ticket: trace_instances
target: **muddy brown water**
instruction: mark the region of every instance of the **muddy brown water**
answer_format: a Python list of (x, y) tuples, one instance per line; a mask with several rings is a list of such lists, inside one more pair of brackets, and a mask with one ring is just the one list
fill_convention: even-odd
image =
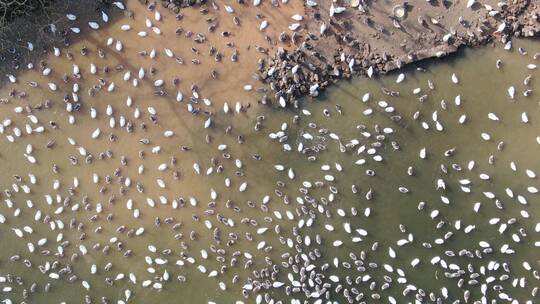
[[(11, 197), (4, 190), (0, 212), (7, 219), (0, 227), (0, 235), (5, 245), (0, 256), (0, 276), (21, 276), (22, 284), (3, 282), (1, 298), (21, 302), (23, 291), (36, 281), (38, 290), (29, 296), (27, 303), (80, 303), (87, 294), (97, 303), (103, 295), (113, 302), (124, 299), (127, 288), (133, 293), (130, 302), (160, 303), (232, 303), (243, 298), (240, 292), (254, 271), (266, 267), (265, 256), (281, 266), (283, 253), (297, 253), (285, 240), (294, 242), (293, 227), (309, 217), (298, 212), (304, 196), (299, 190), (305, 182), (326, 181), (324, 186), (308, 190), (311, 197), (317, 198), (317, 209), (303, 202), (317, 216), (312, 226), (297, 228), (302, 239), (320, 234), (324, 243), (301, 246), (306, 253), (317, 246), (323, 256), (312, 263), (318, 268), (329, 263), (325, 276), (337, 275), (346, 288), (356, 287), (370, 303), (377, 292), (385, 303), (390, 295), (400, 303), (414, 301), (414, 291), (405, 297), (401, 291), (410, 284), (441, 297), (443, 287), (448, 289), (448, 300), (462, 299), (465, 288), (471, 291), (471, 300), (481, 299), (480, 286), (488, 275), (496, 278), (486, 293), (487, 300), (496, 299), (502, 291), (520, 302), (535, 301), (530, 292), (539, 285), (533, 274), (522, 267), (524, 260), (538, 270), (538, 194), (528, 192), (527, 187), (539, 187), (537, 178), (528, 178), (525, 169), (540, 172), (537, 159), (538, 113), (538, 70), (526, 69), (540, 48), (537, 40), (518, 41), (512, 52), (490, 47), (465, 51), (448, 60), (419, 64), (427, 69), (424, 73), (407, 67), (405, 81), (395, 84), (399, 72), (376, 79), (358, 79), (339, 83), (317, 100), (302, 100), (303, 110), (279, 110), (256, 105), (261, 93), (243, 91), (243, 85), (262, 86), (250, 77), (259, 55), (252, 48), (256, 44), (266, 45), (253, 11), (235, 6), (245, 32), (235, 31), (233, 39), (241, 56), (237, 64), (228, 60), (232, 52), (219, 33), (233, 27), (231, 13), (211, 11), (208, 16), (219, 18), (220, 28), (201, 46), (173, 33), (178, 25), (195, 33), (206, 31), (207, 24), (196, 11), (188, 9), (180, 22), (162, 8), (163, 21), (155, 22), (153, 14), (134, 2), (135, 20), (123, 17), (108, 26), (87, 35), (70, 48), (75, 60), (51, 56), (46, 60), (53, 71), (47, 78), (32, 70), (18, 75), (17, 83), (6, 85), (0, 93), (10, 101), (0, 107), (0, 120), (6, 122), (0, 148), (2, 189), (10, 189)], [(445, 278), (443, 265), (429, 263), (436, 255), (464, 270), (469, 263), (477, 271), (494, 261), (510, 264), (510, 279), (498, 282), (504, 270), (486, 270), (477, 285), (467, 272), (463, 288), (458, 288), (456, 279)], [(71, 91), (72, 83), (64, 84), (60, 76), (71, 73), (75, 62), (84, 76), (79, 80), (82, 105), (71, 125), (61, 97)], [(269, 35), (277, 35), (300, 6), (291, 2), (276, 9), (265, 3), (260, 10), (270, 19)], [(366, 151), (358, 153), (358, 147), (378, 141), (360, 134), (359, 124), (374, 134), (375, 126), (392, 129), (375, 153), (384, 159), (379, 163)], [(187, 111), (192, 83), (199, 85), (201, 97), (210, 99), (213, 105), (193, 104), (211, 112), (212, 126), (203, 128), (208, 114), (193, 115)], [(480, 250), (480, 241), (487, 241), (495, 251), (480, 258), (445, 256), (445, 251)], [(17, 106), (35, 105), (47, 99), (53, 100), (51, 109), (32, 111), (40, 122), (33, 124), (26, 113), (14, 113)], [(234, 250), (242, 252), (237, 265), (222, 272), (210, 245), (225, 249), (225, 264), (230, 264)], [(313, 143), (301, 136), (306, 132), (315, 136), (321, 127), (338, 136), (343, 145), (356, 138), (360, 143), (341, 152), (339, 142), (324, 134)], [(91, 98), (86, 92), (100, 77), (116, 84), (113, 92), (101, 91)], [(352, 263), (349, 252), (359, 255), (366, 252), (366, 272), (345, 268), (341, 262)], [(283, 144), (269, 138), (269, 134), (279, 131), (285, 121), (291, 151), (285, 151)], [(134, 78), (142, 65), (148, 73), (137, 88), (121, 79), (128, 69)], [(276, 300), (290, 302), (291, 298), (306, 299), (302, 292), (287, 297), (283, 288), (271, 288), (268, 293)], [(69, 264), (79, 279), (70, 284), (67, 273), (55, 279), (48, 275)], [(223, 114), (223, 102), (228, 102), (233, 113), (236, 101), (253, 104), (246, 112)], [(213, 43), (226, 55), (220, 65), (206, 54)], [(153, 80), (165, 79), (166, 97), (154, 96)], [(235, 222), (233, 227), (226, 226), (204, 212), (210, 209)], [(105, 44), (109, 36), (122, 41), (125, 49), (117, 53)], [(89, 74), (89, 64), (112, 67), (111, 73)], [(163, 34), (157, 36), (144, 26), (146, 16), (159, 26)], [(290, 268), (282, 268), (276, 280), (290, 284), (288, 273), (299, 279)], [(59, 261), (58, 269), (42, 274), (36, 265)], [(346, 276), (372, 277), (366, 282), (347, 286)], [(307, 147), (319, 144), (320, 152), (297, 153), (300, 141)], [(137, 52), (154, 48), (159, 52), (155, 60), (139, 56)], [(62, 230), (42, 221), (46, 214), (66, 225)], [(274, 168), (277, 163), (294, 170), (294, 180)], [(184, 66), (164, 54), (165, 47), (184, 58)], [(333, 284), (329, 297), (334, 302), (346, 302)], [(12, 229), (27, 226), (34, 230), (19, 239)], [(25, 99), (7, 97), (11, 88), (28, 93)], [(30, 143), (37, 163), (31, 164), (23, 154)], [(144, 280), (163, 283), (162, 291), (142, 286)], [(230, 248), (225, 245), (231, 232), (238, 234), (238, 242)], [(26, 134), (26, 125), (44, 127), (45, 132)], [(384, 99), (396, 110), (390, 114), (376, 103)], [(133, 123), (133, 133), (120, 126), (121, 116)], [(470, 179), (470, 194), (462, 191), (458, 180)], [(63, 256), (54, 256), (63, 240), (70, 240)], [(217, 244), (213, 239), (213, 227), (220, 227), (222, 243)], [(86, 226), (81, 231), (67, 226), (72, 218)], [(397, 98), (382, 94), (381, 86), (401, 93)], [(168, 217), (183, 225), (176, 231), (163, 220)], [(127, 230), (145, 228), (144, 235), (128, 237)], [(112, 246), (108, 254), (91, 248), (96, 244)], [(95, 157), (92, 163), (86, 163), (79, 146)], [(526, 278), (526, 288), (512, 286), (514, 279)], [(208, 73), (215, 67), (221, 78), (210, 82)], [(135, 273), (137, 284), (116, 277)], [(504, 233), (498, 233), (499, 225), (515, 218)], [(433, 116), (434, 110), (445, 130), (437, 131)], [(407, 238), (411, 232), (414, 241), (399, 247), (396, 242)], [(485, 193), (492, 192), (505, 208), (501, 209)], [(516, 98), (511, 101), (506, 90), (513, 85), (516, 89)], [(509, 255), (499, 251), (507, 243), (516, 253)], [(185, 207), (173, 208), (173, 200), (186, 199)], [(393, 280), (388, 289), (381, 290), (386, 275)], [(54, 80), (59, 90), (51, 93), (46, 84)], [(113, 156), (99, 161), (98, 154), (110, 150)], [(263, 241), (272, 248), (268, 253), (256, 247)], [(177, 89), (184, 93), (184, 102), (178, 103), (175, 99)], [(214, 208), (209, 207), (212, 188), (217, 194)], [(398, 282), (398, 268), (405, 272), (406, 283)], [(105, 59), (97, 57), (97, 47), (107, 50)], [(243, 266), (249, 259), (243, 252), (251, 254), (253, 265), (247, 269)], [(436, 188), (438, 178), (445, 180), (446, 190)], [(196, 259), (193, 265), (181, 257), (181, 252)], [(150, 37), (136, 38), (137, 31), (147, 30)], [(331, 202), (329, 186), (333, 186), (339, 191)], [(279, 242), (275, 226), (280, 225), (284, 243)], [(91, 51), (87, 57), (78, 54), (84, 45)], [(404, 118), (397, 124), (389, 118), (396, 113)], [(435, 242), (449, 232), (453, 232), (442, 245)], [(150, 118), (150, 106), (157, 112), (156, 124)], [(418, 157), (421, 148), (428, 149), (425, 161)], [(453, 157), (444, 157), (444, 151), (456, 147)], [(496, 113), (501, 121), (488, 120), (489, 112)], [(181, 80), (179, 87), (172, 86), (171, 79), (176, 76)], [(99, 127), (102, 134), (95, 140), (90, 135)], [(85, 212), (82, 202), (86, 196), (91, 210)], [(193, 55), (191, 46), (198, 47), (204, 55)], [(528, 50), (527, 56), (517, 53), (518, 45)], [(39, 88), (28, 87), (26, 81), (38, 81)], [(275, 192), (276, 188), (288, 197), (288, 204)], [(242, 218), (252, 219), (257, 226), (241, 223)], [(201, 59), (201, 66), (188, 63), (194, 57)], [(263, 124), (259, 132), (253, 129), (258, 118)], [(528, 98), (521, 95), (528, 87), (534, 91)], [(407, 176), (407, 167), (414, 166), (415, 176)], [(156, 265), (155, 258), (167, 259), (166, 265)], [(125, 23), (133, 27), (126, 33), (119, 29)], [(528, 74), (533, 75), (529, 86), (522, 83)], [(361, 236), (354, 229), (367, 229), (368, 236)], [(457, 85), (450, 80), (453, 72), (460, 78)], [(38, 177), (35, 185), (30, 184), (29, 173)], [(157, 69), (155, 77), (148, 74), (151, 64)], [(243, 181), (249, 183), (245, 192), (238, 191)], [(396, 258), (389, 257), (389, 246), (398, 253)], [(490, 141), (482, 140), (481, 132), (490, 133)], [(468, 224), (476, 227), (471, 233), (463, 233)], [(122, 72), (113, 71), (117, 63), (125, 66)], [(517, 163), (517, 173), (510, 170), (510, 161)], [(263, 235), (256, 234), (257, 228), (269, 227)], [(462, 114), (467, 115), (466, 124), (457, 123)], [(521, 122), (522, 113), (527, 112), (529, 123)], [(346, 233), (344, 223), (350, 223), (353, 233)], [(48, 240), (42, 247), (35, 245), (42, 237)], [(410, 263), (415, 257), (422, 261), (414, 268)], [(202, 174), (195, 174), (193, 164), (198, 163)], [(189, 240), (190, 231), (197, 232), (197, 240)], [(185, 284), (177, 281), (178, 274), (187, 277)], [(72, 166), (68, 157), (73, 155), (79, 163)], [(224, 167), (220, 174), (211, 158)], [(503, 291), (490, 289), (493, 284), (501, 284)], [(371, 93), (370, 101), (362, 102), (364, 93)], [(526, 205), (517, 201), (518, 194), (527, 199)], [(200, 256), (203, 249), (210, 254), (206, 261)], [(497, 59), (504, 61), (500, 70), (494, 66)], [(53, 149), (45, 148), (50, 139), (56, 143)], [(461, 95), (461, 107), (454, 103), (456, 95)], [(470, 160), (476, 161), (473, 170), (466, 169)], [(481, 202), (480, 212), (475, 213), (472, 206)], [(505, 142), (503, 151), (496, 150), (500, 140)], [(490, 175), (489, 181), (480, 179), (481, 172)], [(502, 221), (495, 225), (487, 223), (494, 217)], [(37, 251), (28, 252), (28, 243), (33, 243)], [(91, 107), (98, 111), (95, 120), (90, 115)], [(400, 150), (394, 150), (390, 142), (399, 142)], [(505, 187), (513, 190), (514, 198), (507, 196)], [(146, 255), (155, 260), (151, 266), (145, 262)], [(428, 89), (428, 79), (435, 83), (435, 90)], [(239, 275), (240, 283), (232, 284), (233, 275)], [(42, 211), (42, 219), (35, 220), (36, 210)], [(29, 269), (22, 262), (25, 258), (33, 263)], [(351, 193), (351, 184), (357, 185), (358, 194)], [(50, 206), (44, 196), (48, 194), (54, 198)], [(79, 246), (84, 245), (89, 252), (83, 256)], [(175, 133), (171, 138), (163, 135), (168, 129)], [(325, 163), (332, 167), (328, 172), (320, 169)], [(406, 187), (410, 193), (400, 193), (397, 187)], [(24, 133), (13, 137), (15, 126)], [(366, 175), (367, 168), (375, 171), (375, 177)], [(125, 105), (129, 95), (133, 101), (131, 108)], [(112, 106), (112, 116), (106, 114), (107, 104)], [(418, 211), (418, 202), (425, 202), (425, 209)], [(97, 274), (89, 273), (93, 264), (97, 265)], [(53, 285), (48, 293), (43, 291), (46, 283)], [(59, 127), (53, 130), (48, 121), (55, 121)], [(138, 183), (144, 187), (142, 194), (134, 187)], [(399, 223), (406, 227), (407, 233), (399, 232)], [(115, 246), (119, 241), (125, 246), (120, 252)], [(336, 180), (327, 182), (324, 175), (332, 175)], [(164, 163), (169, 164), (166, 171), (157, 170)], [(212, 270), (218, 271), (217, 277), (207, 277)], [(452, 169), (452, 164), (460, 164), (462, 171)], [(437, 209), (440, 215), (433, 219), (429, 216)], [(80, 255), (76, 261), (69, 261), (73, 253)], [(411, 93), (416, 87), (423, 90), (419, 95)], [(129, 258), (122, 255), (127, 249), (133, 252)], [(23, 192), (22, 185), (30, 186), (30, 193)], [(383, 264), (391, 265), (393, 272), (383, 269)], [(222, 143), (228, 146), (223, 152), (217, 149)], [(253, 235), (253, 242), (246, 239), (245, 232)], [(90, 290), (83, 288), (82, 281), (89, 282)], [(133, 209), (127, 209), (128, 200), (133, 200)], [(156, 246), (158, 252), (149, 251), (148, 245)], [(441, 109), (441, 99), (446, 101), (447, 109)], [(441, 164), (448, 168), (448, 174), (441, 172)], [(107, 272), (104, 268), (108, 262), (114, 266)], [(235, 165), (236, 158), (242, 161), (241, 169)], [(156, 216), (162, 221), (159, 227), (154, 224)], [(429, 95), (422, 103), (418, 98), (423, 94)], [(370, 188), (374, 199), (365, 198)], [(105, 278), (113, 279), (113, 287), (106, 283)], [(231, 186), (225, 187), (225, 178), (230, 178)], [(270, 201), (261, 209), (265, 195)], [(442, 202), (441, 195), (449, 199), (449, 205)], [(9, 261), (15, 255), (22, 257), (19, 261)], [(144, 173), (138, 174), (139, 165), (144, 165)], [(157, 179), (163, 180), (165, 188), (158, 186)], [(74, 177), (78, 178), (80, 185), (74, 188)], [(421, 114), (417, 121), (412, 116), (417, 111)], [(134, 217), (135, 208), (141, 212), (139, 218)], [(205, 221), (211, 221), (212, 229), (205, 227)], [(171, 278), (162, 281), (165, 270)], [(217, 283), (227, 283), (224, 292)], [(76, 141), (75, 147), (68, 142), (68, 137)], [(354, 163), (365, 158), (364, 166)], [(244, 301), (252, 304), (255, 295)], [(196, 266), (205, 265), (204, 274)], [(126, 193), (119, 193), (122, 182)], [(40, 250), (51, 250), (47, 257)], [(491, 154), (495, 164), (487, 163)], [(52, 189), (57, 179), (60, 188)], [(173, 236), (183, 233), (181, 241)], [(120, 164), (124, 155), (128, 164)], [(363, 114), (371, 107), (372, 115)], [(116, 231), (123, 224), (125, 232)], [(334, 248), (336, 240), (344, 243)], [(111, 117), (117, 125), (110, 127)], [(376, 241), (379, 249), (371, 250)], [(137, 108), (141, 118), (134, 117)], [(176, 181), (173, 171), (180, 173)]]

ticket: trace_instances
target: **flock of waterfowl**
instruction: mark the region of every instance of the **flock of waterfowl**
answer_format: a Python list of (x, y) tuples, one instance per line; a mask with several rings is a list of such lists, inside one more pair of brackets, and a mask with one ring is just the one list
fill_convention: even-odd
[[(5, 245), (0, 256), (0, 302), (11, 303), (369, 303), (537, 303), (540, 278), (538, 202), (537, 152), (540, 147), (540, 133), (537, 128), (538, 104), (535, 93), (540, 55), (536, 41), (520, 42), (520, 48), (472, 51), (449, 67), (448, 63), (403, 71), (378, 79), (361, 79), (339, 85), (317, 102), (301, 101), (299, 110), (280, 110), (250, 105), (250, 100), (228, 100), (230, 91), (208, 99), (197, 85), (190, 85), (189, 94), (176, 89), (180, 82), (190, 82), (190, 74), (161, 73), (159, 67), (180, 64), (176, 51), (144, 39), (161, 35), (160, 23), (173, 15), (154, 6), (108, 26), (119, 27), (131, 44), (107, 35), (107, 13), (103, 13), (101, 22), (90, 22), (87, 27), (98, 32), (88, 37), (101, 39), (95, 48), (87, 46), (85, 38), (68, 48), (52, 48), (50, 55), (18, 75), (6, 75), (8, 82), (0, 92), (1, 184), (0, 235)], [(126, 62), (127, 53), (140, 53), (141, 62)], [(195, 45), (205, 39), (203, 35), (190, 33)], [(234, 15), (235, 5), (224, 5), (225, 13)], [(201, 66), (202, 74), (214, 71), (213, 67)], [(215, 49), (211, 56), (221, 61), (221, 53)], [(237, 50), (232, 50), (229, 59), (238, 60)], [(269, 23), (262, 21), (258, 29), (264, 31)], [(241, 84), (248, 93), (254, 85)], [(301, 22), (301, 15), (293, 15), (294, 22)], [(239, 84), (230, 82), (223, 89)]]

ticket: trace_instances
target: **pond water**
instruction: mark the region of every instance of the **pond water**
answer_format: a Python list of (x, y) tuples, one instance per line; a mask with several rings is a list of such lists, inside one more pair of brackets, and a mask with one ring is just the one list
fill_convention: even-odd
[[(46, 60), (52, 72), (46, 77), (39, 68), (18, 74), (16, 83), (7, 84), (0, 92), (6, 102), (0, 106), (2, 141), (0, 148), (2, 194), (0, 235), (5, 245), (0, 255), (1, 298), (6, 301), (34, 303), (101, 303), (103, 296), (111, 303), (207, 303), (320, 301), (368, 303), (459, 302), (492, 301), (534, 303), (540, 265), (538, 207), (539, 101), (534, 89), (540, 85), (534, 57), (540, 48), (537, 40), (516, 41), (512, 51), (489, 47), (467, 50), (441, 61), (425, 62), (377, 79), (358, 78), (338, 83), (317, 100), (303, 99), (300, 109), (276, 109), (256, 104), (265, 87), (251, 77), (258, 55), (253, 46), (266, 40), (252, 11), (237, 10), (247, 35), (233, 38), (242, 60), (233, 63), (229, 58), (235, 49), (220, 45), (225, 55), (221, 64), (208, 55), (210, 45), (227, 43), (219, 33), (234, 25), (230, 14), (223, 9), (208, 13), (224, 26), (208, 36), (209, 42), (200, 45), (174, 32), (178, 26), (194, 32), (206, 32), (207, 22), (194, 10), (186, 10), (183, 19), (177, 22), (171, 13), (161, 8), (161, 22), (142, 5), (133, 4), (134, 17), (121, 16), (105, 28), (86, 34), (58, 57), (51, 54)], [(270, 20), (269, 35), (275, 35), (290, 22), (284, 20), (302, 8), (290, 4), (273, 10), (266, 2), (260, 9)], [(156, 36), (144, 25), (146, 18), (158, 24), (162, 34)], [(80, 68), (80, 80), (73, 76), (64, 84), (62, 74), (72, 75), (74, 63)], [(122, 41), (122, 52), (105, 43), (109, 37)], [(165, 54), (165, 47), (185, 60), (183, 66)], [(157, 58), (142, 57), (138, 51), (158, 49)], [(72, 100), (73, 84), (78, 83), (80, 103)], [(101, 78), (105, 81), (91, 96), (87, 93)], [(191, 84), (197, 84), (200, 98), (192, 98)], [(220, 72), (218, 79), (209, 81), (212, 68)], [(259, 92), (242, 89), (247, 84), (262, 88)], [(135, 35), (145, 29), (150, 35), (140, 40)], [(146, 74), (133, 85), (141, 66)], [(157, 79), (164, 79), (164, 87), (153, 87)], [(201, 65), (189, 64), (192, 57), (201, 60)], [(91, 74), (91, 62), (99, 68), (97, 74)], [(166, 90), (166, 96), (155, 96), (155, 90)], [(79, 55), (82, 47), (88, 47), (89, 55)], [(131, 31), (121, 31), (123, 24), (131, 24)], [(106, 52), (104, 59), (98, 56), (98, 47)], [(67, 103), (80, 108), (69, 113)], [(193, 54), (190, 47), (199, 47), (201, 54)], [(177, 91), (183, 92), (183, 101), (177, 101)], [(73, 60), (66, 59), (65, 52), (73, 52)], [(178, 86), (171, 84), (174, 77), (180, 77)], [(132, 73), (128, 81), (123, 80), (128, 70)], [(54, 92), (47, 83), (57, 84)]]

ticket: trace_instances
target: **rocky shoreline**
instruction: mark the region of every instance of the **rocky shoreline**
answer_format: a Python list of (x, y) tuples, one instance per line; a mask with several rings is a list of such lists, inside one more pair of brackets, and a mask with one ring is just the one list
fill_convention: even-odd
[[(170, 9), (175, 13), (179, 13), (181, 8), (184, 8), (193, 6), (202, 5), (206, 3), (206, 0), (162, 0), (162, 5)], [(146, 4), (147, 0), (138, 0), (144, 4)]]
[[(473, 47), (497, 41), (501, 41), (506, 48), (511, 48), (511, 37), (530, 37), (538, 35), (540, 28), (540, 5), (529, 1), (514, 1), (514, 3), (497, 7), (497, 3), (490, 7), (475, 2), (472, 7), (467, 7), (466, 3), (456, 3), (440, 10), (446, 18), (428, 16), (435, 8), (434, 4), (425, 2), (405, 5), (407, 19), (388, 15), (388, 11), (369, 5), (354, 9), (348, 4), (339, 7), (342, 12), (336, 14), (336, 8), (331, 0), (322, 0), (310, 7), (306, 6), (307, 32), (292, 52), (280, 47), (277, 53), (260, 65), (261, 79), (270, 85), (275, 92), (275, 98), (281, 102), (296, 104), (298, 98), (308, 95), (315, 97), (325, 88), (337, 80), (357, 75), (372, 77), (377, 74), (384, 74), (410, 63), (433, 57), (439, 58), (455, 52), (462, 46)], [(397, 40), (385, 41), (385, 37), (399, 36), (403, 32), (407, 32), (408, 39), (402, 42)]]

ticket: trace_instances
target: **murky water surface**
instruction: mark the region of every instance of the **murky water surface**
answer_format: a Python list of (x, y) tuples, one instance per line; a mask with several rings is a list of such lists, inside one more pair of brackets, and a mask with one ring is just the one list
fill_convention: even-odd
[[(208, 18), (218, 18), (221, 27), (200, 46), (174, 31), (180, 26), (195, 33), (206, 32), (207, 23), (195, 10), (187, 10), (178, 23), (170, 13), (161, 9), (162, 21), (155, 21), (154, 13), (134, 3), (135, 18), (121, 17), (115, 23), (87, 35), (59, 56), (45, 58), (52, 74), (44, 76), (41, 69), (25, 72), (0, 92), (7, 102), (0, 107), (2, 142), (0, 146), (2, 196), (0, 234), (4, 245), (0, 255), (1, 298), (8, 303), (81, 303), (86, 298), (99, 304), (104, 296), (112, 303), (132, 302), (139, 303), (221, 303), (301, 300), (347, 302), (422, 302), (513, 301), (534, 303), (540, 265), (538, 209), (539, 100), (534, 90), (540, 85), (533, 55), (540, 50), (538, 41), (518, 41), (513, 52), (488, 47), (466, 51), (453, 58), (424, 66), (424, 72), (409, 67), (398, 84), (399, 72), (377, 79), (360, 79), (339, 83), (318, 100), (302, 100), (302, 110), (277, 110), (257, 105), (260, 93), (243, 90), (245, 84), (262, 85), (250, 77), (259, 55), (253, 47), (266, 41), (258, 29), (260, 22), (248, 8), (236, 7), (245, 35), (233, 39), (242, 59), (235, 63), (228, 60), (235, 48), (227, 48), (219, 33), (233, 26), (232, 13), (211, 10)], [(260, 9), (271, 20), (268, 34), (276, 36), (299, 7), (289, 4), (276, 9), (265, 3)], [(225, 53), (222, 64), (207, 54), (212, 43)], [(108, 36), (122, 41), (122, 51), (106, 45)], [(80, 68), (80, 80), (72, 76), (66, 84), (61, 75), (72, 75), (74, 63)], [(161, 36), (144, 26), (146, 18), (159, 25)], [(157, 50), (154, 60), (138, 52)], [(88, 91), (102, 78), (104, 83), (89, 96)], [(212, 68), (220, 73), (219, 79), (209, 81)], [(77, 103), (72, 94), (75, 82), (79, 87)], [(146, 75), (133, 84), (142, 66)], [(90, 52), (86, 57), (78, 54), (85, 45)], [(137, 31), (148, 31), (148, 37), (137, 38)], [(121, 31), (122, 24), (131, 24), (131, 31)], [(164, 79), (164, 86), (154, 87), (155, 80)], [(98, 57), (97, 48), (105, 50), (105, 58)], [(197, 83), (199, 99), (190, 89)], [(521, 56), (516, 47), (522, 47), (529, 53)], [(200, 65), (190, 64), (192, 58), (202, 60)], [(73, 60), (66, 59), (65, 52), (73, 52)], [(98, 67), (95, 75), (91, 73), (91, 63)], [(177, 91), (183, 92), (183, 100), (177, 101)], [(205, 55), (193, 54), (192, 45)], [(39, 87), (28, 86), (28, 81), (36, 81)], [(165, 96), (154, 95), (159, 90), (167, 91)], [(174, 57), (182, 57), (184, 65), (177, 63)], [(179, 77), (179, 85), (173, 85), (172, 78)], [(165, 47), (175, 54), (167, 57)], [(47, 83), (57, 84), (54, 92)], [(511, 99), (509, 87), (516, 91)], [(223, 111), (225, 101), (231, 109)]]

